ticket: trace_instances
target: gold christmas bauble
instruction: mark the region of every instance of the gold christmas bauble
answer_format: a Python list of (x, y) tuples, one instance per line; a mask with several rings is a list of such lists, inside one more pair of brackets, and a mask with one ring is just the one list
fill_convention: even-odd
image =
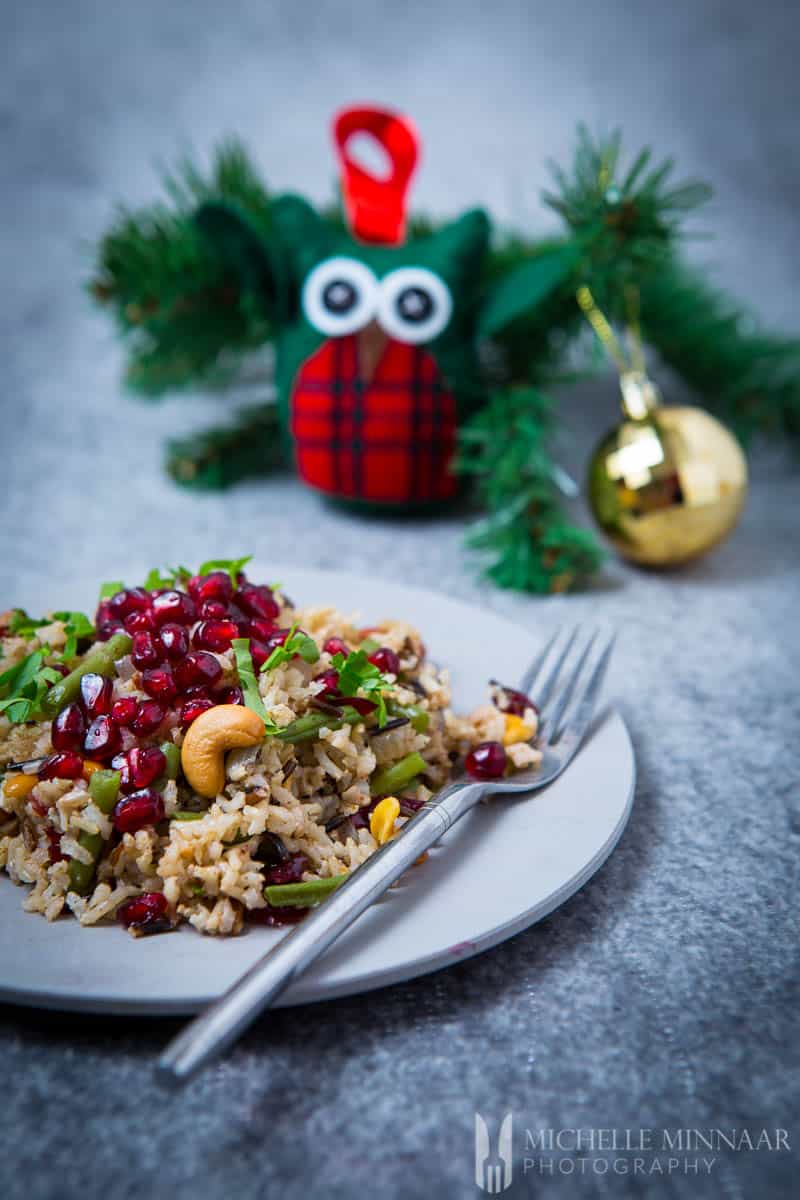
[(706, 411), (693, 407), (664, 407), (652, 382), (646, 376), (630, 374), (621, 378), (626, 419), (603, 438), (591, 459), (588, 482), (589, 501), (596, 520), (621, 556), (640, 564), (657, 567), (678, 565), (702, 555), (729, 535), (737, 523), (747, 492), (747, 464), (741, 449), (733, 435)]

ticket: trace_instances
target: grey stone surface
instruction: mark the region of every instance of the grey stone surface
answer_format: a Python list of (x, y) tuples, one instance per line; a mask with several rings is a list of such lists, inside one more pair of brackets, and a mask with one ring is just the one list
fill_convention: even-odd
[[(752, 497), (737, 536), (705, 562), (673, 575), (641, 574), (612, 561), (592, 593), (545, 600), (507, 595), (478, 584), (460, 549), (463, 518), (362, 522), (325, 508), (288, 476), (213, 497), (179, 493), (160, 475), (159, 448), (166, 434), (210, 417), (213, 402), (194, 396), (147, 408), (120, 393), (120, 348), (81, 294), (89, 252), (117, 197), (145, 201), (156, 190), (154, 160), (236, 129), (250, 141), (272, 182), (326, 197), (333, 177), (325, 122), (335, 105), (366, 96), (408, 107), (423, 129), (427, 150), (416, 198), (441, 214), (483, 201), (503, 218), (535, 225), (545, 155), (565, 156), (575, 120), (624, 125), (632, 144), (649, 139), (719, 186), (714, 222), (719, 276), (776, 322), (797, 322), (797, 16), (793, 4), (734, 2), (386, 5), (270, 2), (9, 3), (0, 4), (0, 101), (4, 178), (0, 199), (4, 494), (0, 555), (4, 601), (31, 603), (47, 589), (87, 602), (96, 582), (146, 564), (245, 550), (283, 561), (302, 545), (304, 561), (413, 579), (547, 631), (564, 619), (599, 616), (623, 630), (611, 686), (632, 731), (640, 771), (633, 817), (617, 851), (593, 881), (545, 922), (477, 959), (382, 993), (273, 1014), (183, 1094), (168, 1096), (153, 1083), (152, 1060), (177, 1023), (0, 1010), (3, 1092), (0, 1194), (15, 1198), (332, 1196), (472, 1196), (472, 1125), (475, 1108), (495, 1122), (511, 1107), (521, 1128), (785, 1127), (798, 1139), (796, 862), (800, 829), (797, 727), (798, 476), (783, 452), (769, 447), (754, 455)], [(719, 1153), (712, 1174), (523, 1176), (520, 1143), (513, 1195), (782, 1197), (796, 1194), (796, 1156), (785, 1153)], [(578, 471), (597, 433), (614, 418), (614, 385), (601, 381), (564, 396), (565, 461)]]

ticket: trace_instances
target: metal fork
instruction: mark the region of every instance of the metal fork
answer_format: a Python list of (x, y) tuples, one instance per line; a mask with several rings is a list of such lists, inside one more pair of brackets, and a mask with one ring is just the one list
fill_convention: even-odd
[(253, 966), (225, 994), (195, 1019), (167, 1047), (158, 1062), (159, 1075), (171, 1082), (183, 1082), (235, 1040), (250, 1023), (307, 968), (379, 897), (460, 819), (487, 796), (538, 791), (552, 782), (563, 772), (579, 748), (589, 726), (613, 649), (613, 636), (606, 639), (587, 669), (600, 635), (596, 632), (586, 638), (578, 630), (557, 631), (523, 676), (519, 689), (533, 697), (542, 716), (537, 741), (544, 756), (538, 768), (521, 771), (508, 778), (481, 782), (462, 777), (449, 784), (404, 826), (399, 835), (380, 848), (311, 914)]

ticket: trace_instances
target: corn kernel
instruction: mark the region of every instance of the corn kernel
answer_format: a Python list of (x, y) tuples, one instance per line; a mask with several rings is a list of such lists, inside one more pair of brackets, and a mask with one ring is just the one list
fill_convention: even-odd
[(505, 714), (505, 727), (503, 735), (503, 742), (504, 746), (508, 746), (518, 743), (528, 741), (532, 737), (534, 730), (530, 725), (525, 722), (523, 718), (513, 714)]
[(37, 776), (21, 773), (11, 775), (6, 780), (4, 786), (4, 793), (10, 799), (19, 799), (28, 796), (36, 786), (38, 780)]
[(83, 766), (83, 777), (88, 780), (96, 771), (104, 769), (103, 768), (102, 764), (93, 760), (85, 759)]
[(394, 796), (388, 796), (379, 802), (370, 816), (370, 831), (379, 845), (383, 845), (395, 834), (395, 823), (400, 813), (400, 803)]

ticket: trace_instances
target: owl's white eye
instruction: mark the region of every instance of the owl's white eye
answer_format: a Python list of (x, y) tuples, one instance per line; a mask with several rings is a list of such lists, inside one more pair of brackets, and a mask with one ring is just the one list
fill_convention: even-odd
[(414, 344), (432, 341), (447, 327), (452, 311), (452, 299), (449, 289), (439, 276), (422, 267), (407, 267), (392, 271), (381, 280), (378, 304), (378, 320), (385, 332), (399, 341)]
[(337, 256), (321, 262), (308, 275), (302, 288), (302, 306), (308, 321), (320, 332), (330, 337), (344, 336), (363, 328), (375, 315), (378, 302), (378, 283), (372, 271), (360, 261), (343, 256)]

